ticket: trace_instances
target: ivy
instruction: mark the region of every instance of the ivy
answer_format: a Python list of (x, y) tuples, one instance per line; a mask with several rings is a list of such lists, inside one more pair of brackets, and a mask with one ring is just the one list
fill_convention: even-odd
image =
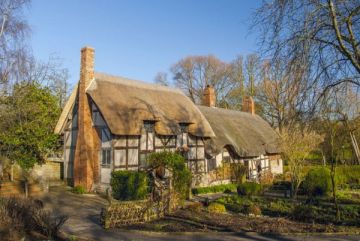
[(184, 198), (189, 191), (191, 180), (191, 173), (186, 166), (184, 157), (177, 153), (166, 151), (159, 152), (151, 153), (147, 158), (147, 163), (150, 168), (154, 169), (162, 166), (168, 168), (172, 173), (172, 179), (174, 190)]

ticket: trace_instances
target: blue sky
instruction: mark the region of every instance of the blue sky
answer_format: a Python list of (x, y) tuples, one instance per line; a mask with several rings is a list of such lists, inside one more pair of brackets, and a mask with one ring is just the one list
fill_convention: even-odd
[(248, 33), (252, 12), (261, 4), (261, 0), (145, 0), (119, 1), (61, 0), (34, 0), (28, 12), (27, 19), (32, 29), (31, 42), (34, 54), (38, 58), (45, 61), (51, 54), (62, 58), (63, 66), (69, 69), (71, 84), (75, 83), (79, 77), (80, 48), (86, 45), (95, 47), (95, 67), (96, 71), (152, 82), (157, 72), (169, 70), (170, 66), (182, 58), (189, 55), (203, 55), (212, 54), (225, 61), (230, 61), (238, 55), (247, 55), (257, 50), (256, 43), (256, 36)]

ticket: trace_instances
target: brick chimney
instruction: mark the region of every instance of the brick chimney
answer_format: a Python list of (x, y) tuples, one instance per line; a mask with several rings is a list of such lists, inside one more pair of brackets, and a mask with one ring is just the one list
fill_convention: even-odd
[(203, 99), (202, 101), (204, 106), (213, 107), (215, 107), (216, 103), (216, 97), (214, 88), (210, 85), (207, 85), (205, 89), (204, 88)]
[(245, 112), (252, 113), (250, 114), (255, 115), (255, 104), (253, 98), (250, 96), (245, 96), (244, 98), (243, 96), (242, 107), (242, 111)]
[(83, 47), (81, 51), (80, 78), (78, 88), (78, 130), (74, 162), (74, 186), (81, 185), (85, 187), (89, 192), (94, 188), (93, 184), (97, 182), (99, 178), (99, 159), (98, 155), (99, 151), (100, 141), (99, 135), (92, 123), (91, 101), (86, 93), (86, 89), (94, 78), (94, 49), (90, 47)]

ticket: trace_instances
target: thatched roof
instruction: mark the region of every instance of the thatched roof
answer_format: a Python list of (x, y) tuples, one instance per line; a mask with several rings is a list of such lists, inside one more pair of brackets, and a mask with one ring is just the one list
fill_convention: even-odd
[(206, 152), (210, 155), (215, 155), (221, 152), (224, 147), (227, 146), (233, 149), (239, 157), (245, 157), (258, 156), (264, 154), (280, 153), (277, 142), (278, 140), (278, 135), (270, 126), (267, 122), (260, 117), (249, 113), (212, 107), (198, 106), (201, 111), (209, 122), (216, 136), (216, 137), (206, 140)]
[(101, 73), (95, 73), (95, 78), (90, 84), (86, 91), (100, 110), (109, 128), (113, 134), (120, 135), (140, 135), (144, 120), (151, 120), (155, 121), (155, 130), (158, 134), (165, 135), (171, 135), (180, 133), (180, 128), (179, 123), (189, 123), (189, 131), (192, 135), (207, 137), (215, 136), (208, 122), (196, 106), (179, 90), (166, 87), (109, 75)]

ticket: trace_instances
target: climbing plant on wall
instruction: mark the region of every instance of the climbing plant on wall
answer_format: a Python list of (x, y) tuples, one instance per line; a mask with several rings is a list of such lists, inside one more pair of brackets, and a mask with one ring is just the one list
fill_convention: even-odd
[(147, 158), (147, 164), (150, 169), (155, 169), (160, 167), (164, 167), (168, 169), (172, 172), (172, 184), (175, 191), (180, 194), (182, 198), (185, 198), (188, 192), (190, 187), (191, 177), (191, 173), (186, 166), (184, 157), (177, 153), (166, 151), (161, 152), (151, 153)]

